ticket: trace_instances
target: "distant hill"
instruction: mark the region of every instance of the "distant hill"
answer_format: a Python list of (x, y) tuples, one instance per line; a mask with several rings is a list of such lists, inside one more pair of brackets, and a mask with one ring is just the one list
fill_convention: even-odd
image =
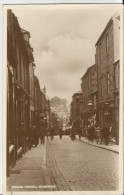
[(66, 107), (67, 101), (67, 100), (59, 98), (60, 97), (53, 97), (52, 99), (51, 97), (50, 106), (52, 111), (56, 112), (56, 113), (58, 116), (63, 122), (63, 124), (64, 124), (68, 123), (69, 119), (69, 113), (67, 105)]
[(53, 107), (57, 109), (57, 108), (62, 107), (66, 108), (67, 100), (59, 98), (60, 97), (55, 97), (51, 98), (50, 104), (52, 108)]

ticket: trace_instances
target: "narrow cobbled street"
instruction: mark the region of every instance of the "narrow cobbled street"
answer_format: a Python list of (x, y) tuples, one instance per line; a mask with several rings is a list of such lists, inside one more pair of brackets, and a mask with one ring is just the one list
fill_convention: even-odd
[[(60, 173), (62, 181), (66, 183), (70, 190), (74, 190), (72, 191), (79, 190), (92, 190), (90, 191), (99, 190), (117, 190), (118, 188), (118, 154), (116, 154), (112, 152), (89, 145), (78, 140), (72, 141), (68, 137), (64, 136), (62, 141), (57, 138), (59, 137), (55, 137), (53, 141), (48, 141), (47, 148), (47, 152), (50, 156), (50, 157), (47, 162), (51, 169), (57, 169), (58, 174)], [(58, 181), (58, 177), (57, 176), (57, 180), (56, 183)]]
[(118, 159), (119, 155), (113, 152), (87, 144), (77, 139), (72, 141), (69, 136), (63, 136), (61, 141), (58, 136), (55, 136), (53, 140), (50, 139), (46, 139), (46, 144), (42, 145), (39, 143), (38, 147), (35, 147), (28, 151), (24, 157), (19, 161), (15, 167), (15, 171), (20, 170), (20, 173), (13, 172), (9, 178), (8, 181), (9, 190), (12, 191), (27, 191), (25, 190), (34, 191), (95, 191), (111, 191), (118, 190), (118, 184), (119, 180), (118, 173)]

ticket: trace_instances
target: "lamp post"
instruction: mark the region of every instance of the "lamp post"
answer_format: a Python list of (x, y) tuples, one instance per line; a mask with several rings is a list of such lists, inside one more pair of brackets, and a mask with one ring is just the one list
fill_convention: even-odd
[[(109, 107), (109, 103), (107, 101), (105, 104), (104, 102), (104, 107), (105, 111), (104, 112), (104, 122), (103, 120), (105, 126), (107, 123), (111, 123), (110, 122), (110, 118)], [(109, 122), (107, 122), (107, 121), (108, 121)]]
[(93, 105), (90, 99), (87, 105), (88, 107), (89, 118), (88, 116), (89, 119), (90, 117)]

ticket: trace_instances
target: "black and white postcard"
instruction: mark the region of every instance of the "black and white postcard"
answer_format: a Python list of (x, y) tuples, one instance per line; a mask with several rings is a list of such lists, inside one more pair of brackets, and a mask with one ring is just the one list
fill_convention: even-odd
[(87, 195), (92, 194), (119, 195), (123, 194), (123, 109), (123, 8), (123, 4), (41, 4), (9, 5), (3, 5), (3, 41), (4, 45), (3, 60), (3, 90), (4, 100), (3, 104), (4, 108), (3, 122), (4, 150), (3, 154), (4, 168), (4, 184), (3, 189), (6, 195), (37, 194), (54, 193), (56, 194), (67, 193)]

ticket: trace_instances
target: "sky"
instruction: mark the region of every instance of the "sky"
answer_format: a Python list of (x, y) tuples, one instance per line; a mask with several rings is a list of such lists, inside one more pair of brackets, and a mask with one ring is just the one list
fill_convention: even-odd
[(30, 32), (31, 37), (30, 39), (30, 43), (34, 51), (33, 53), (36, 65), (35, 74), (38, 78), (40, 82), (41, 89), (46, 85), (46, 92), (50, 99), (55, 96), (66, 99), (70, 103), (72, 99), (73, 94), (81, 89), (81, 78), (84, 74), (87, 68), (95, 63), (95, 44), (100, 36), (105, 27), (109, 20), (119, 9), (119, 5), (93, 5), (87, 4), (73, 5), (69, 5), (38, 5), (12, 6), (11, 8), (13, 12), (17, 17), (21, 28), (22, 28)]

